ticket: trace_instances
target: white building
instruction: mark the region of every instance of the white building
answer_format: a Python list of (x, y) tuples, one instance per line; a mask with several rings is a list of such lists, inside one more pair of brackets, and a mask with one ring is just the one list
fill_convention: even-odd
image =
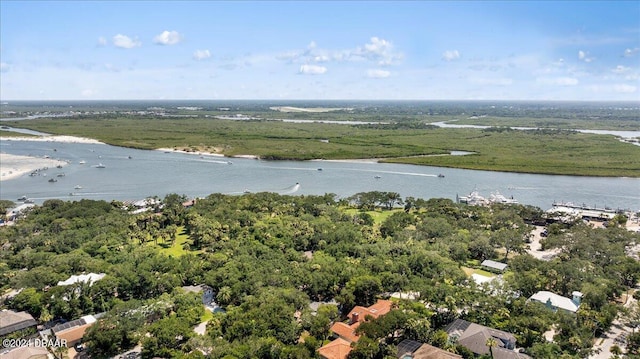
[(549, 308), (555, 311), (561, 309), (569, 312), (576, 313), (580, 306), (581, 300), (583, 295), (581, 292), (577, 291), (572, 292), (573, 299), (569, 298), (547, 291), (539, 291), (528, 299), (539, 302), (543, 304)]

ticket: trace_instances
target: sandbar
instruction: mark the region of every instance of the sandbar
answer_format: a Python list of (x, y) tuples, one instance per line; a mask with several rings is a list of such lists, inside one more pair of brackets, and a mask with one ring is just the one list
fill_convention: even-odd
[(242, 158), (253, 159), (257, 159), (260, 157), (253, 155), (243, 155), (227, 156), (223, 154), (219, 153), (210, 152), (204, 151), (189, 151), (177, 149), (169, 148), (158, 148), (157, 151), (180, 153), (195, 155), (206, 156), (221, 157)]
[(35, 171), (40, 169), (49, 168), (54, 168), (58, 166), (64, 166), (68, 163), (63, 161), (54, 159), (37, 157), (15, 155), (4, 153), (0, 153), (0, 181), (10, 180)]
[(47, 142), (70, 143), (97, 144), (104, 144), (104, 143), (94, 139), (73, 136), (61, 135), (52, 135), (50, 136), (4, 136), (0, 137), (0, 141), (32, 141)]

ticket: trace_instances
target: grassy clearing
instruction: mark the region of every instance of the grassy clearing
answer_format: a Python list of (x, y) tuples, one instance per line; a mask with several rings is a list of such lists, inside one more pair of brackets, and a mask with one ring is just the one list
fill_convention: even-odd
[[(39, 119), (6, 124), (52, 133), (94, 138), (110, 144), (143, 149), (170, 148), (188, 149), (194, 151), (215, 151), (230, 156), (249, 154), (268, 159), (288, 159), (295, 160), (328, 159), (383, 158), (390, 162), (481, 170), (528, 173), (593, 176), (640, 177), (640, 146), (620, 142), (612, 136), (550, 130), (540, 131), (492, 130), (437, 128), (421, 125), (409, 127), (355, 126), (318, 123), (287, 123), (272, 121), (238, 121), (198, 118), (117, 118), (102, 119)], [(476, 153), (468, 156), (432, 156), (446, 154), (453, 150), (460, 150)]]
[(191, 252), (183, 248), (184, 244), (191, 244), (188, 234), (185, 232), (184, 227), (178, 227), (176, 240), (174, 241), (173, 245), (169, 245), (169, 243), (159, 243), (158, 245), (160, 248), (160, 253), (168, 256), (179, 257), (188, 253)]
[(200, 318), (200, 322), (207, 322), (212, 319), (213, 319), (214, 314), (209, 310), (205, 308), (203, 315)]
[(461, 268), (469, 278), (474, 273), (476, 274), (492, 278), (496, 276), (496, 275), (487, 271), (480, 269), (475, 269), (463, 266)]

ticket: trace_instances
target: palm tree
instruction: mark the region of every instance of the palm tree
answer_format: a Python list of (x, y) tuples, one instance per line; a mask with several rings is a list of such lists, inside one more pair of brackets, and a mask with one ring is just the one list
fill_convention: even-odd
[(493, 353), (493, 347), (497, 345), (497, 342), (495, 338), (493, 337), (491, 337), (487, 339), (486, 344), (489, 348), (491, 358), (494, 358)]
[(224, 287), (221, 287), (218, 293), (216, 298), (220, 304), (224, 305), (228, 305), (230, 303), (232, 295), (232, 291), (230, 287), (226, 286), (222, 286)]

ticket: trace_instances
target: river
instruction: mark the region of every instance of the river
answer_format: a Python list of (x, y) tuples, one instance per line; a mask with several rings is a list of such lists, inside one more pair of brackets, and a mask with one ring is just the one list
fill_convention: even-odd
[[(0, 183), (0, 199), (14, 200), (25, 195), (39, 204), (48, 199), (78, 200), (82, 198), (110, 200), (136, 200), (151, 196), (163, 197), (170, 193), (184, 194), (189, 197), (201, 197), (213, 193), (238, 194), (263, 191), (300, 195), (320, 195), (331, 192), (342, 198), (365, 191), (396, 191), (403, 197), (456, 199), (456, 195), (465, 195), (474, 189), (486, 197), (497, 191), (522, 203), (548, 209), (554, 201), (566, 201), (593, 206), (640, 210), (640, 179), (562, 176), (509, 173), (395, 164), (384, 164), (367, 161), (269, 161), (240, 158), (227, 158), (170, 152), (138, 150), (98, 144), (65, 143), (26, 141), (1, 141), (0, 151), (14, 155), (48, 156), (70, 162), (66, 167), (46, 170), (47, 176), (23, 176)], [(47, 181), (54, 177), (59, 181), (53, 183)], [(101, 162), (105, 168), (95, 168)]]

